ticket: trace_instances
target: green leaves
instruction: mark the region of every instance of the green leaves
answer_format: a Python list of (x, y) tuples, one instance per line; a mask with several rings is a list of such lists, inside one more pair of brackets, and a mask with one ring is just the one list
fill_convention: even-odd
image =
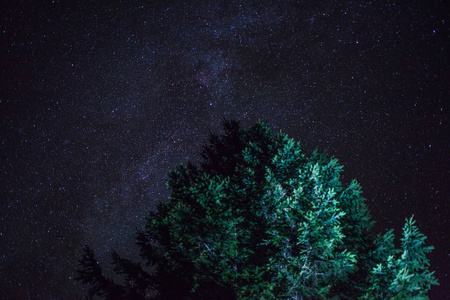
[(429, 271), (429, 262), (425, 255), (435, 247), (425, 245), (426, 236), (419, 231), (412, 216), (410, 219), (407, 219), (403, 229), (402, 246), (402, 252), (400, 257), (397, 261), (399, 271), (394, 281), (391, 286), (391, 290), (397, 290), (402, 297), (411, 297), (424, 296), (432, 286), (438, 284), (432, 272)]
[(167, 184), (171, 191), (168, 201), (159, 204), (157, 211), (149, 213), (144, 230), (138, 232), (137, 241), (143, 262), (154, 271), (148, 273), (138, 264), (114, 255), (113, 260), (116, 272), (125, 278), (125, 284), (121, 286), (104, 277), (89, 249), (80, 262), (84, 268), (79, 274), (82, 282), (95, 284), (92, 293), (105, 296), (110, 289), (121, 290), (115, 294), (137, 299), (153, 292), (156, 299), (267, 299), (280, 298), (303, 299), (373, 299), (423, 297), (436, 280), (428, 269), (429, 263), (426, 255), (433, 247), (424, 246), (426, 237), (420, 233), (412, 218), (408, 220), (403, 230), (402, 249), (395, 249), (393, 230), (377, 237), (370, 232), (373, 226), (359, 183), (355, 179), (345, 188), (339, 180), (342, 169), (337, 160), (315, 150), (308, 158), (299, 144), (285, 134), (273, 135), (268, 125), (262, 122), (243, 130), (237, 122), (227, 121), (224, 125), (224, 135), (210, 135), (209, 143), (203, 147), (202, 160), (199, 167), (189, 163), (170, 171)]
[(394, 238), (392, 230), (388, 231), (384, 236), (379, 238), (377, 242), (377, 248), (373, 253), (373, 259), (376, 263), (369, 278), (371, 284), (364, 298), (369, 299), (386, 297), (396, 299), (425, 299), (427, 293), (432, 285), (439, 284), (432, 273), (428, 270), (429, 262), (425, 254), (431, 251), (433, 247), (424, 245), (426, 237), (420, 232), (415, 224), (412, 216), (411, 218), (407, 219), (403, 229), (403, 233), (401, 250), (394, 248), (393, 242)]

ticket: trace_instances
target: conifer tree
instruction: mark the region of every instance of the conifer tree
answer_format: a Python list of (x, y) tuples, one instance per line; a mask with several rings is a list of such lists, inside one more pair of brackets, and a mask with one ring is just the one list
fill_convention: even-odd
[(429, 269), (429, 261), (425, 255), (430, 252), (435, 248), (432, 246), (425, 246), (426, 236), (420, 232), (412, 216), (405, 224), (403, 230), (402, 244), (401, 248), (402, 252), (401, 256), (397, 261), (399, 271), (396, 275), (395, 279), (391, 286), (391, 289), (397, 292), (399, 297), (403, 299), (408, 298), (423, 298), (431, 287), (433, 285), (437, 284), (437, 280), (434, 277), (434, 271), (430, 272)]
[(429, 272), (429, 261), (425, 255), (432, 250), (434, 246), (425, 246), (425, 242), (426, 236), (419, 231), (412, 217), (406, 220), (403, 230), (402, 244), (401, 249), (394, 249), (394, 236), (392, 230), (388, 231), (384, 236), (378, 239), (377, 243), (378, 247), (373, 254), (373, 260), (376, 264), (373, 269), (368, 279), (370, 283), (370, 287), (365, 295), (365, 299), (427, 299), (426, 295), (432, 285), (439, 284), (434, 276), (434, 272)]
[(113, 254), (114, 271), (125, 278), (123, 284), (116, 283), (103, 275), (91, 249), (85, 247), (85, 256), (81, 259), (78, 280), (91, 285), (90, 294), (108, 299), (260, 299), (286, 298), (291, 299), (383, 299), (422, 296), (437, 282), (428, 268), (429, 264), (426, 254), (433, 248), (424, 245), (425, 236), (419, 232), (412, 219), (408, 220), (404, 228), (401, 251), (394, 248), (392, 230), (377, 238), (372, 232), (373, 223), (361, 191), (361, 186), (354, 180), (346, 187), (340, 181), (341, 167), (337, 160), (317, 151), (308, 158), (299, 144), (282, 132), (276, 136), (263, 121), (243, 130), (237, 121), (225, 121), (223, 135), (211, 134), (208, 143), (204, 146), (200, 165), (187, 164), (170, 171), (167, 183), (171, 193), (169, 200), (159, 204), (156, 211), (148, 212), (145, 229), (136, 234), (142, 262), (136, 263)]

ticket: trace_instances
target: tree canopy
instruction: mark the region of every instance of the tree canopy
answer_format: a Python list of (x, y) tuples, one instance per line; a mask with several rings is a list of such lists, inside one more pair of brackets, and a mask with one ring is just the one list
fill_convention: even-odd
[(148, 213), (145, 228), (137, 233), (136, 242), (140, 252), (141, 262), (134, 262), (123, 258), (114, 252), (112, 256), (114, 271), (124, 279), (117, 283), (104, 275), (91, 249), (86, 246), (80, 264), (77, 280), (90, 285), (89, 294), (107, 299), (242, 299), (246, 298), (327, 299), (392, 299), (425, 298), (432, 284), (437, 284), (426, 255), (434, 247), (425, 245), (425, 237), (418, 229), (412, 217), (405, 223), (400, 249), (395, 249), (393, 230), (378, 235), (373, 232), (373, 224), (359, 184), (355, 179), (345, 187), (340, 180), (341, 167), (337, 159), (315, 151), (307, 157), (300, 144), (283, 133), (275, 134), (265, 122), (259, 122), (250, 128), (242, 128), (237, 121), (225, 121), (222, 135), (211, 134), (208, 142), (204, 145), (200, 165), (180, 164), (176, 169), (169, 171), (167, 184), (171, 194), (168, 200), (160, 203), (156, 210)]

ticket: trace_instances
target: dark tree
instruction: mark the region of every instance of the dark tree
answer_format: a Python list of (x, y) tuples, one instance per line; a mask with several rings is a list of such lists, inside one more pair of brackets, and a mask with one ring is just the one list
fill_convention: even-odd
[(392, 230), (382, 236), (373, 234), (371, 230), (373, 225), (359, 185), (354, 179), (347, 187), (342, 185), (339, 178), (342, 168), (335, 159), (315, 151), (310, 157), (306, 156), (299, 144), (285, 134), (274, 135), (266, 124), (262, 122), (243, 130), (236, 121), (224, 121), (224, 134), (211, 136), (202, 153), (202, 161), (198, 167), (190, 163), (169, 172), (168, 186), (172, 193), (167, 201), (159, 204), (157, 210), (148, 214), (145, 229), (136, 235), (143, 266), (113, 254), (114, 270), (125, 278), (120, 285), (104, 276), (90, 249), (86, 248), (77, 280), (90, 284), (90, 295), (111, 299), (240, 299), (244, 298), (335, 299), (350, 299), (425, 298), (428, 291), (437, 281), (428, 269), (429, 263), (425, 255), (433, 248), (424, 246), (425, 236), (419, 232), (412, 219), (408, 220), (404, 228), (401, 251), (394, 248)]

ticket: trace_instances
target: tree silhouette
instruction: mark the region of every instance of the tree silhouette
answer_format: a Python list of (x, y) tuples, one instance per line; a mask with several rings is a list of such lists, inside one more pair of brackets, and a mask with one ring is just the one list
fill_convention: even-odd
[(438, 283), (428, 268), (429, 262), (425, 255), (433, 248), (424, 246), (425, 236), (419, 232), (412, 219), (408, 220), (403, 231), (402, 250), (394, 249), (392, 230), (382, 236), (372, 233), (373, 224), (359, 185), (355, 179), (346, 187), (338, 180), (342, 169), (337, 160), (317, 151), (307, 158), (299, 143), (284, 134), (274, 135), (268, 125), (262, 122), (244, 130), (237, 121), (225, 121), (223, 135), (211, 134), (208, 143), (204, 145), (201, 162), (198, 167), (189, 162), (169, 172), (167, 184), (172, 193), (167, 202), (160, 203), (156, 211), (148, 212), (145, 229), (136, 234), (142, 265), (125, 259), (113, 252), (114, 271), (123, 277), (123, 283), (119, 284), (108, 278), (104, 277), (91, 249), (87, 247), (80, 263), (77, 280), (90, 285), (89, 295), (112, 299), (240, 299), (244, 298), (335, 299), (350, 299), (363, 298), (372, 299), (424, 297), (432, 285)]

